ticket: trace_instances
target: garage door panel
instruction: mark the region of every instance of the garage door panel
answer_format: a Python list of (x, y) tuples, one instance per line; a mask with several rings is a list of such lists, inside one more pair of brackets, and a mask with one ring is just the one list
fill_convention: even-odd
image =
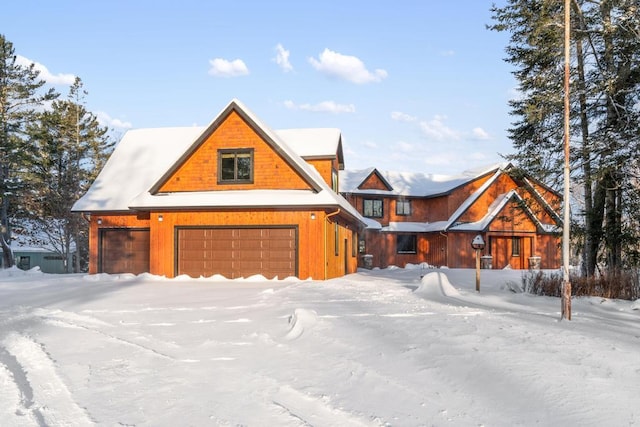
[[(244, 277), (257, 274), (261, 274), (268, 278), (292, 276), (296, 275), (297, 257), (296, 232), (294, 227), (284, 228), (200, 228), (178, 229), (178, 235), (177, 274), (189, 274), (194, 277), (221, 274), (229, 278)], [(194, 245), (192, 241), (201, 242)]]
[(100, 272), (115, 274), (122, 273), (129, 273), (138, 274), (149, 271), (150, 249), (150, 235), (148, 229), (104, 229), (100, 231), (100, 258), (99, 265)]
[(288, 250), (272, 250), (270, 251), (264, 251), (264, 255), (266, 259), (271, 260), (294, 260), (292, 251)]
[(293, 246), (293, 242), (289, 240), (270, 240), (272, 241), (265, 242), (264, 248), (274, 249), (291, 249)]

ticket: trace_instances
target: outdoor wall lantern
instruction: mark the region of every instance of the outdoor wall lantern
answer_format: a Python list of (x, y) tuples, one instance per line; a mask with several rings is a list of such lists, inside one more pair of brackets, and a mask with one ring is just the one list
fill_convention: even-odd
[(98, 218), (97, 220), (97, 224), (100, 225), (102, 224), (102, 218)]
[(158, 221), (161, 222), (163, 221), (163, 215), (159, 215), (158, 217)]
[(476, 262), (476, 291), (479, 292), (480, 290), (480, 252), (485, 248), (485, 243), (481, 235), (476, 235), (473, 239), (471, 243), (472, 248), (475, 250)]
[(313, 221), (314, 220), (316, 219), (316, 215), (315, 213), (311, 213), (310, 217)]

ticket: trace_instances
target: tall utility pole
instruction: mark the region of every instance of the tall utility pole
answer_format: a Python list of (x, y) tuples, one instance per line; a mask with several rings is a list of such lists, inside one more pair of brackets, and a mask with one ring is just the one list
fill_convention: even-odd
[(570, 252), (569, 248), (570, 230), (570, 152), (569, 148), (570, 146), (570, 0), (564, 0), (564, 53), (565, 57), (564, 72), (564, 196), (564, 210), (562, 247), (563, 269), (563, 282), (561, 296), (561, 317), (571, 321), (571, 286), (569, 274), (569, 260)]

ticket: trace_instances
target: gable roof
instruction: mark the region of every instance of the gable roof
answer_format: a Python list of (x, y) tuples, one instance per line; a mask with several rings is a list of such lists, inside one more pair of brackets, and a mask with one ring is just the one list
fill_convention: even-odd
[(344, 168), (344, 158), (342, 146), (342, 139), (340, 130), (336, 128), (310, 128), (306, 129), (293, 129), (275, 130), (275, 133), (284, 141), (300, 156), (305, 160), (320, 159), (337, 159), (341, 170)]
[(127, 212), (132, 199), (145, 190), (150, 188), (166, 169), (170, 167), (202, 131), (201, 127), (183, 127), (179, 128), (160, 128), (129, 130), (119, 142), (103, 168), (87, 192), (74, 205), (72, 210), (81, 212), (98, 211)]
[(485, 216), (477, 221), (467, 223), (451, 224), (448, 229), (450, 230), (463, 231), (486, 231), (493, 221), (510, 201), (514, 200), (523, 206), (523, 209), (529, 219), (539, 228), (543, 228), (543, 226), (539, 220), (528, 207), (520, 195), (515, 190), (512, 190), (497, 197), (489, 207)]
[[(374, 168), (353, 171), (347, 170), (340, 172), (340, 192), (376, 195), (385, 195), (415, 197), (434, 197), (448, 194), (457, 188), (490, 173), (507, 168), (509, 163), (500, 163), (466, 171), (458, 175), (443, 175), (408, 172), (379, 171)], [(389, 191), (370, 189), (360, 189), (360, 187), (374, 171), (387, 183), (390, 189)]]
[(527, 205), (524, 200), (515, 189), (498, 196), (488, 208), (486, 215), (477, 221), (471, 222), (459, 223), (458, 220), (482, 195), (488, 189), (495, 183), (502, 174), (506, 173), (507, 165), (494, 170), (493, 175), (465, 200), (452, 214), (447, 220), (431, 222), (390, 222), (387, 226), (383, 227), (378, 223), (369, 223), (367, 228), (374, 229), (378, 229), (384, 232), (435, 232), (458, 231), (486, 231), (493, 221), (510, 201), (514, 200), (522, 205), (525, 213), (539, 229), (545, 232), (552, 232), (557, 231), (558, 226), (555, 224), (543, 224)]
[[(234, 99), (204, 128), (186, 128), (146, 129), (127, 132), (114, 151), (96, 180), (84, 196), (74, 204), (73, 211), (86, 212), (104, 211), (117, 212), (126, 212), (132, 209), (145, 210), (157, 208), (218, 207), (299, 206), (312, 207), (337, 207), (362, 223), (362, 217), (346, 200), (331, 189), (314, 167), (307, 163), (279, 136), (238, 100)], [(183, 163), (228, 116), (234, 110), (309, 184), (312, 190), (254, 190), (232, 191), (206, 191), (183, 193), (159, 193), (158, 190), (166, 179)]]
[(365, 188), (368, 184), (374, 177), (378, 179), (382, 185), (386, 188), (386, 190), (374, 189), (380, 191), (393, 191), (393, 187), (381, 173), (374, 167), (368, 175), (362, 181), (358, 187), (359, 190), (367, 190), (371, 188)]
[(192, 155), (223, 122), (227, 119), (231, 112), (235, 112), (247, 122), (251, 128), (261, 136), (268, 145), (282, 157), (316, 191), (322, 190), (320, 183), (317, 179), (319, 177), (311, 171), (312, 167), (299, 156), (292, 148), (245, 106), (238, 99), (233, 99), (212, 121), (196, 139), (150, 189), (151, 194), (156, 193), (168, 178), (173, 175), (186, 159)]

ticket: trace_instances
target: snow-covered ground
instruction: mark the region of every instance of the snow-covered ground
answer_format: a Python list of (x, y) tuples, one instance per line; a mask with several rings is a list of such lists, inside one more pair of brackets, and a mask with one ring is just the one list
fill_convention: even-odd
[(560, 300), (514, 292), (520, 282), (520, 271), (482, 271), (481, 293), (475, 293), (475, 270), (392, 269), (367, 271), (324, 282), (290, 280), (267, 281), (258, 277), (245, 280), (162, 278), (146, 275), (51, 275), (13, 270), (0, 272), (0, 425), (5, 426), (84, 426), (88, 425), (163, 426), (517, 426), (624, 426), (640, 424), (640, 302), (581, 298), (573, 299), (573, 321), (559, 321)]

